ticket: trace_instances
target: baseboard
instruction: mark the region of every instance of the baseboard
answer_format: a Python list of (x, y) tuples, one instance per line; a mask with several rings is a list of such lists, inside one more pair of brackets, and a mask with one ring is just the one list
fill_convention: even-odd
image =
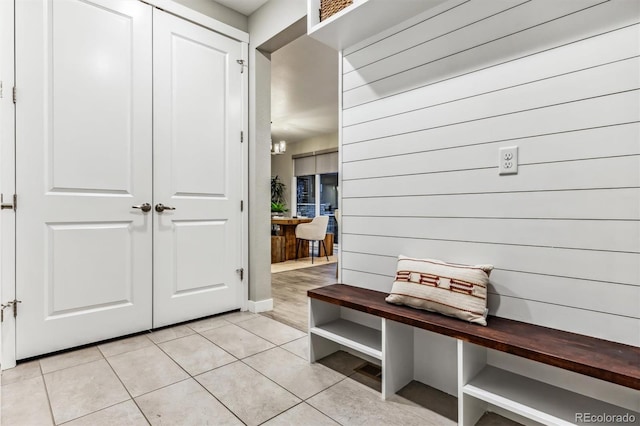
[(256, 313), (269, 311), (273, 310), (273, 298), (257, 301), (248, 300), (247, 307), (250, 312)]

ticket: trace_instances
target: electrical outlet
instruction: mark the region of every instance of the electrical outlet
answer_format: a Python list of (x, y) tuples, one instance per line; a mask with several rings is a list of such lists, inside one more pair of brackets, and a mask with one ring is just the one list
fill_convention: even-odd
[(499, 149), (499, 175), (518, 174), (518, 146), (513, 146), (511, 147), (504, 147)]

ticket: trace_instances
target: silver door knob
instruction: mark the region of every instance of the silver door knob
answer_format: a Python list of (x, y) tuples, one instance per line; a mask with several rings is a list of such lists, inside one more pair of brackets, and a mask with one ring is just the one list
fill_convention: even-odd
[(176, 208), (174, 207), (166, 206), (161, 203), (157, 203), (155, 207), (156, 212), (161, 213), (166, 210), (175, 210)]
[(140, 205), (136, 205), (132, 206), (132, 208), (137, 209), (139, 209), (146, 213), (150, 211), (152, 207), (149, 203), (144, 203)]

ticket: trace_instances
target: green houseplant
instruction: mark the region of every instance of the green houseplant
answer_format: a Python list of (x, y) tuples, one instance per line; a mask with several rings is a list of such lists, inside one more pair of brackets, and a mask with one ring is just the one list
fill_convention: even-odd
[(287, 211), (285, 194), (286, 192), (286, 185), (281, 181), (277, 175), (271, 178), (271, 213), (283, 213)]

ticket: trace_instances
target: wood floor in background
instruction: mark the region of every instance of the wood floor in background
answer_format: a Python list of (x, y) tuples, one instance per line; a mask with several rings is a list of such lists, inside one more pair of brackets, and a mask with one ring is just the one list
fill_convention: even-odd
[(274, 303), (274, 310), (261, 314), (296, 328), (307, 333), (308, 327), (308, 311), (307, 290), (327, 285), (336, 283), (335, 272), (336, 268), (336, 264), (327, 264), (308, 268), (276, 273), (272, 273), (272, 296)]

